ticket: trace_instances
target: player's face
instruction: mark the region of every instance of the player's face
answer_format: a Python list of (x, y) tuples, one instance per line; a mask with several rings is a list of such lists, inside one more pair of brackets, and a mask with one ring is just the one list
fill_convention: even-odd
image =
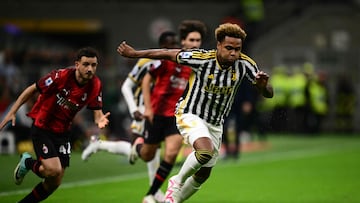
[(239, 38), (230, 37), (226, 36), (224, 40), (222, 42), (218, 42), (217, 45), (217, 58), (220, 64), (226, 66), (230, 66), (239, 58), (242, 46), (242, 40)]
[(176, 36), (169, 36), (168, 38), (167, 36), (166, 42), (163, 46), (163, 47), (168, 49), (177, 48), (179, 47), (178, 40)]
[(181, 41), (181, 44), (184, 49), (189, 49), (200, 48), (202, 42), (201, 35), (199, 32), (190, 32), (187, 36), (186, 38)]
[(75, 65), (77, 72), (76, 76), (79, 83), (82, 84), (87, 82), (92, 79), (96, 72), (97, 64), (98, 66), (97, 57), (90, 57), (82, 56), (80, 60), (75, 62)]

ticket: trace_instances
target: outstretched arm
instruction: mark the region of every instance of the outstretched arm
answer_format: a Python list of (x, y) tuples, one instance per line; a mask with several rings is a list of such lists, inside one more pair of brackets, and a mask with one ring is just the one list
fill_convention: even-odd
[(176, 57), (178, 53), (181, 49), (154, 49), (140, 50), (136, 50), (125, 42), (124, 40), (117, 48), (117, 52), (122, 56), (130, 58), (141, 58), (160, 59), (164, 59), (171, 60), (176, 62)]
[(16, 114), (19, 108), (34, 95), (37, 91), (36, 85), (34, 82), (34, 84), (28, 87), (22, 92), (13, 105), (10, 109), (9, 111), (1, 122), (0, 125), (0, 130), (3, 129), (6, 124), (10, 121), (12, 122), (12, 126), (15, 126), (16, 118)]
[(269, 75), (266, 73), (262, 71), (259, 71), (256, 76), (255, 79), (256, 79), (256, 83), (255, 85), (262, 95), (267, 98), (272, 98), (274, 93), (273, 94), (273, 89), (271, 85), (268, 83)]

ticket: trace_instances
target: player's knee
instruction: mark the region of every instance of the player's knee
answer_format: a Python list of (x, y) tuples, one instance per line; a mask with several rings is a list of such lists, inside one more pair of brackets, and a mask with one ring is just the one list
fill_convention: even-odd
[(46, 167), (44, 171), (44, 177), (48, 178), (52, 177), (56, 177), (61, 176), (63, 171), (61, 167), (57, 167), (51, 166), (50, 167)]
[(203, 165), (207, 163), (211, 160), (213, 156), (213, 152), (208, 150), (196, 150), (195, 152), (195, 156), (199, 163)]

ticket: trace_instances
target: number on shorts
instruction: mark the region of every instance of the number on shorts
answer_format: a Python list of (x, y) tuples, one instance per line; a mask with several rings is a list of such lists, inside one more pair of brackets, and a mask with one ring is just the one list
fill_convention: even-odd
[(64, 147), (64, 145), (60, 145), (59, 150), (59, 152), (66, 155), (66, 154), (70, 154), (71, 152), (71, 147), (70, 142), (67, 142)]

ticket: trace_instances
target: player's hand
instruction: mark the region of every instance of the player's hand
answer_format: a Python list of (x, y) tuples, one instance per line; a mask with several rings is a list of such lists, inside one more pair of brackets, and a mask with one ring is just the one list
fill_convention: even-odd
[(136, 121), (140, 121), (144, 119), (144, 118), (143, 114), (138, 111), (134, 111), (136, 112), (133, 112), (133, 116)]
[(152, 109), (150, 109), (146, 108), (143, 115), (146, 120), (152, 124), (153, 123), (153, 119), (154, 115)]
[(128, 57), (135, 57), (135, 49), (127, 44), (124, 40), (119, 46), (118, 45), (117, 51), (121, 56)]
[(99, 120), (97, 124), (100, 129), (101, 129), (105, 128), (108, 124), (109, 122), (108, 117), (110, 116), (110, 112), (108, 112), (102, 116)]
[(266, 87), (268, 82), (269, 76), (268, 74), (262, 71), (259, 71), (256, 75), (255, 77), (256, 81), (256, 86), (257, 84), (258, 88), (262, 89)]
[(11, 121), (12, 126), (15, 126), (16, 120), (16, 116), (13, 114), (7, 114), (1, 122), (0, 125), (0, 130), (1, 130), (5, 127), (7, 123)]

